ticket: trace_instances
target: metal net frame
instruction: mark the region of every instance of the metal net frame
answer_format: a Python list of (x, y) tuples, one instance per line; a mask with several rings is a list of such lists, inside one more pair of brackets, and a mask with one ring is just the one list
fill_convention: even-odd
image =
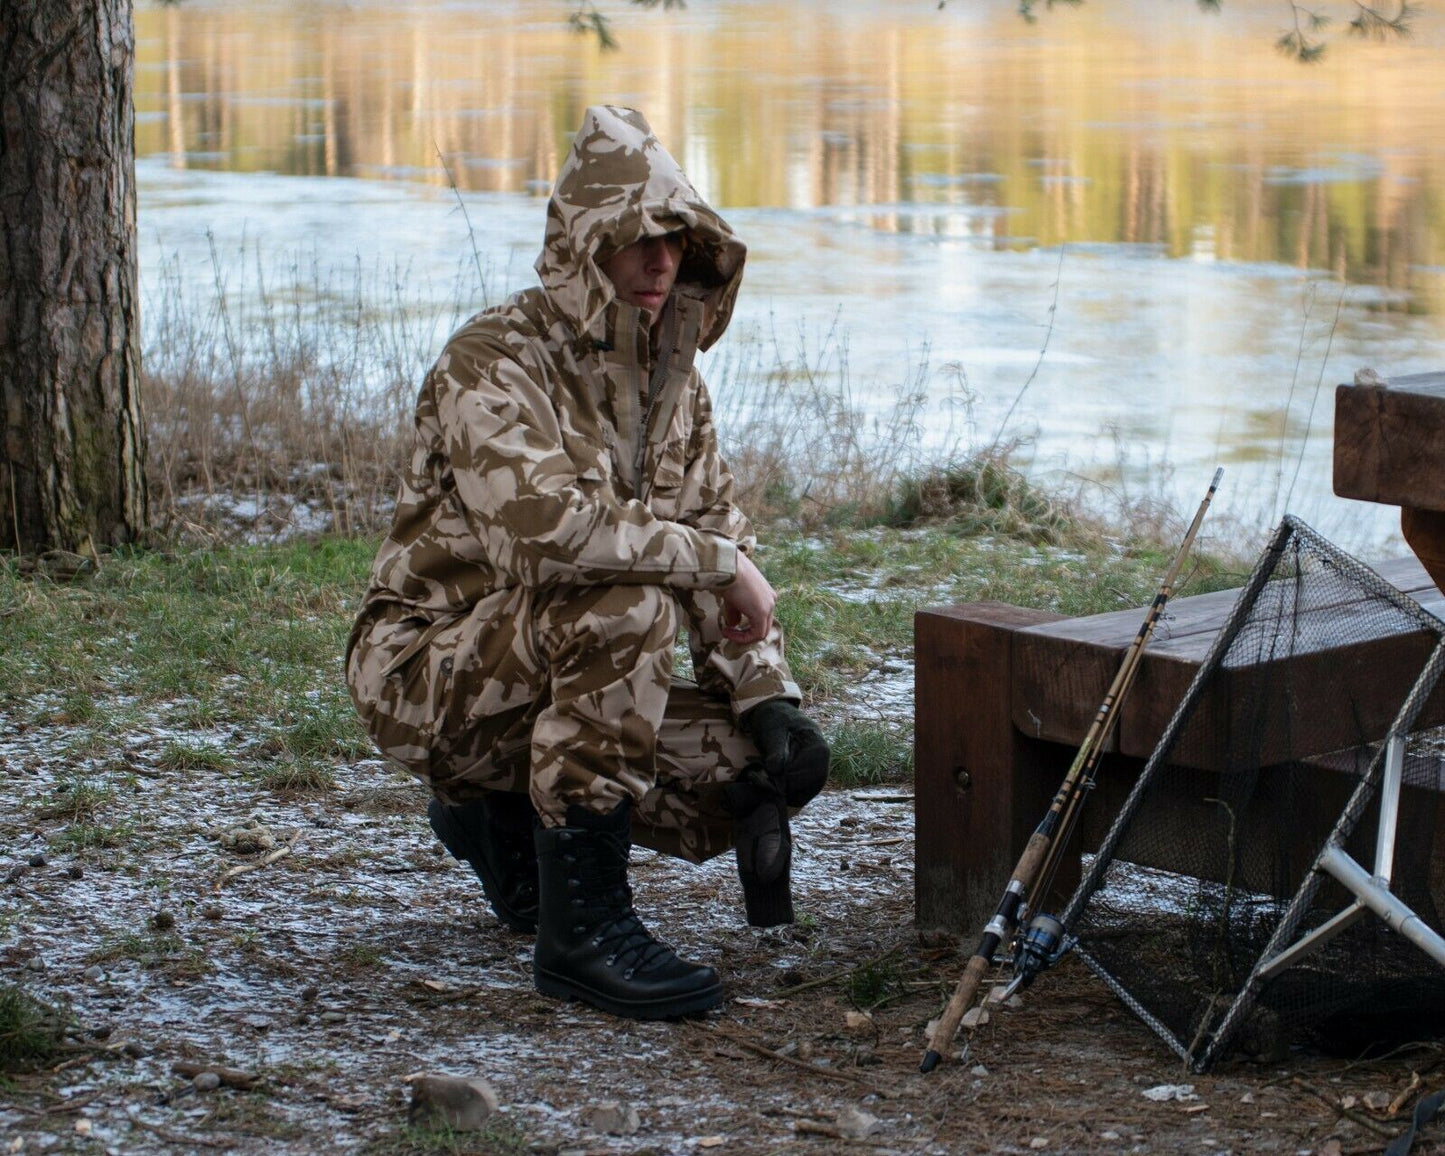
[(1061, 917), (1066, 944), (1191, 1067), (1201, 1072), (1235, 1047), (1262, 1057), (1303, 1039), (1355, 1049), (1398, 1027), (1445, 1031), (1445, 940), (1436, 932), (1445, 903), (1445, 850), (1436, 840), (1437, 816), (1445, 814), (1445, 698), (1434, 693), (1445, 665), (1445, 624), (1360, 562), (1290, 515), (1273, 535), (1096, 853), (1085, 857), (1082, 879)]

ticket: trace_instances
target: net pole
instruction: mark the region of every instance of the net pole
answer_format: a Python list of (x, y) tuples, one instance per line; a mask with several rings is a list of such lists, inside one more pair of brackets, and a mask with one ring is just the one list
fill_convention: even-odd
[(1154, 778), (1192, 711), (1207, 682), (1238, 634), (1265, 584), (1274, 573), (1295, 530), (1294, 518), (1287, 516), (1280, 523), (1249, 577), (1228, 617), (1165, 728), (1158, 744), (1139, 776), (1095, 855), (1093, 862), (1071, 898), (1060, 920), (1066, 930), (1071, 930), (1089, 899), (1096, 890), (1119, 842), (1138, 808), (1150, 782)]

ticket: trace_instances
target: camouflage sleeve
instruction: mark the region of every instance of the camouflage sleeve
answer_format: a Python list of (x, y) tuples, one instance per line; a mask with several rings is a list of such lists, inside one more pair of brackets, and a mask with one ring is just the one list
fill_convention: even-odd
[(583, 476), (565, 448), (556, 413), (544, 388), (513, 358), (473, 359), (449, 348), (439, 360), (432, 374), (439, 427), (467, 523), (495, 566), (522, 585), (631, 583), (702, 589), (726, 586), (736, 575), (736, 545), (727, 537), (656, 517), (641, 501), (620, 501), (601, 477)]
[[(706, 692), (729, 698), (736, 718), (761, 702), (781, 697), (800, 704), (803, 698), (784, 656), (784, 637), (776, 621), (767, 637), (755, 643), (739, 644), (723, 636), (720, 627), (721, 596), (710, 589), (682, 592), (679, 596), (689, 618), (689, 641), (697, 682)], [(719, 449), (708, 393), (700, 378), (696, 382), (692, 435), (683, 491), (695, 501), (678, 516), (687, 524), (727, 537), (751, 555), (756, 542), (750, 521), (733, 502), (734, 479)]]

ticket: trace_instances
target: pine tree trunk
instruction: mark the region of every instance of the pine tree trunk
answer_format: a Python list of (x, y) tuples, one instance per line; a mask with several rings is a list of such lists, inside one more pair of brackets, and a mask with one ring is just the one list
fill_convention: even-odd
[(138, 289), (136, 261), (133, 82), (134, 36), (131, 0), (0, 0), (0, 406), (0, 548), (28, 553), (57, 548), (82, 553), (135, 540), (145, 527), (144, 430), (140, 406)]

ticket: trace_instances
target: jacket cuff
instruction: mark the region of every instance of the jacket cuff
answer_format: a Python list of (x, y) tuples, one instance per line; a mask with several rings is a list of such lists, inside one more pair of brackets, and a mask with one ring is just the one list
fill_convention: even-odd
[(722, 588), (728, 586), (736, 579), (738, 546), (730, 539), (716, 535), (708, 534), (704, 536), (716, 545), (716, 559), (711, 569), (720, 577), (719, 581), (706, 585)]
[(778, 699), (783, 699), (801, 706), (803, 696), (797, 684), (775, 672), (767, 672), (734, 689), (732, 695), (732, 710), (735, 718), (739, 719), (750, 710), (763, 702)]

